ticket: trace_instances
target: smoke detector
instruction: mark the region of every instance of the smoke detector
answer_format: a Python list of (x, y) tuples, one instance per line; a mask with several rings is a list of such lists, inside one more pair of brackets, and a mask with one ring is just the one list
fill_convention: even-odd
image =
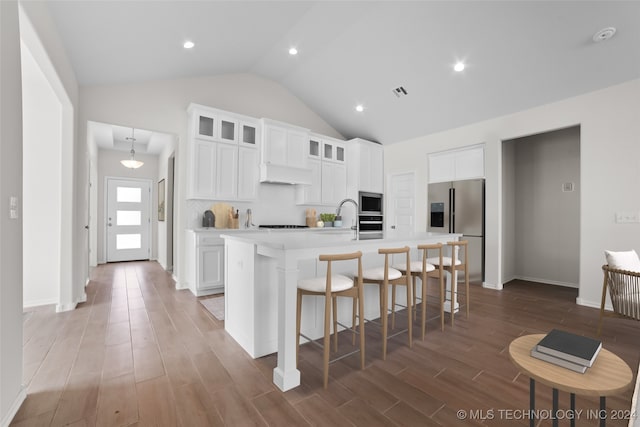
[(600, 30), (594, 34), (593, 39), (594, 42), (599, 42), (607, 40), (611, 38), (615, 35), (616, 31), (616, 28), (612, 27), (608, 27)]

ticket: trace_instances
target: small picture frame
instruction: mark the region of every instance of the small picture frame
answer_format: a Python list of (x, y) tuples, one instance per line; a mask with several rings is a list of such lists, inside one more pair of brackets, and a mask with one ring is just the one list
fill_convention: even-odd
[(158, 186), (158, 221), (165, 221), (165, 179), (163, 179), (159, 181)]

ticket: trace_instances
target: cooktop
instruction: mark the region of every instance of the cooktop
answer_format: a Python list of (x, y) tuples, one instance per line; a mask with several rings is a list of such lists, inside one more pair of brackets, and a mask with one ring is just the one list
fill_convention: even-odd
[(301, 225), (285, 224), (283, 225), (259, 225), (259, 228), (281, 229), (297, 229), (308, 228), (308, 226), (306, 225)]

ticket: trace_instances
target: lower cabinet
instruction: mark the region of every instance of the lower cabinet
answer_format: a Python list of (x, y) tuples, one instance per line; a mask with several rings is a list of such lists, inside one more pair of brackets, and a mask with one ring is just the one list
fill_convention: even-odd
[(221, 232), (212, 230), (187, 230), (186, 243), (186, 257), (185, 264), (187, 268), (187, 286), (195, 296), (202, 296), (224, 292), (224, 240), (220, 236)]

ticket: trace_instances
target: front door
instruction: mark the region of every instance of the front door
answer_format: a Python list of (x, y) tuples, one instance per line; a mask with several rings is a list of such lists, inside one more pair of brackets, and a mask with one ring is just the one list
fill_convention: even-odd
[(107, 209), (106, 226), (107, 262), (139, 260), (150, 258), (150, 237), (151, 219), (150, 214), (151, 192), (151, 182), (147, 180), (130, 180), (114, 178), (107, 178)]

